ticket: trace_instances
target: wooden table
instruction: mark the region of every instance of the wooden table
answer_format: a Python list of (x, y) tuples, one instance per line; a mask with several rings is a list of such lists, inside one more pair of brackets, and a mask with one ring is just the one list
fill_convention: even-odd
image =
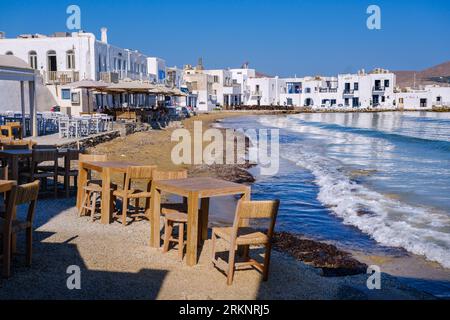
[(104, 162), (98, 161), (88, 161), (84, 162), (79, 162), (79, 170), (77, 200), (77, 208), (79, 209), (82, 204), (83, 187), (87, 184), (88, 172), (90, 170), (101, 173), (102, 187), (102, 191), (101, 220), (101, 224), (110, 224), (112, 220), (112, 216), (113, 200), (111, 188), (111, 174), (114, 172), (125, 174), (128, 167), (133, 166), (138, 166), (138, 164), (129, 162), (109, 161)]
[[(0, 150), (0, 159), (6, 159), (11, 167), (12, 174), (11, 179), (18, 181), (19, 177), (19, 159), (30, 158), (32, 157), (32, 149), (14, 149), (12, 150)], [(58, 157), (61, 158), (66, 156), (68, 152), (68, 149), (58, 149)], [(47, 149), (39, 149), (39, 151), (44, 151)], [(53, 150), (52, 148), (48, 150)]]
[[(213, 197), (233, 195), (242, 195), (244, 199), (250, 199), (250, 187), (240, 184), (212, 178), (186, 178), (188, 179), (154, 181), (152, 190), (151, 211), (151, 222), (150, 245), (156, 248), (160, 248), (160, 220), (161, 192), (165, 192), (188, 198), (188, 213), (187, 232), (186, 259), (187, 265), (192, 266), (197, 264), (197, 259), (198, 239), (206, 240), (208, 235), (209, 198)], [(201, 201), (200, 212), (199, 211), (199, 200)], [(199, 224), (201, 229), (199, 232)]]

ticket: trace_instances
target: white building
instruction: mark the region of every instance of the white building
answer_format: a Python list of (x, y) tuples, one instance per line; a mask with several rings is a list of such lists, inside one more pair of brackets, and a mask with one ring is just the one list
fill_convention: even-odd
[[(69, 114), (76, 114), (82, 111), (86, 111), (87, 106), (86, 95), (77, 90), (73, 92), (62, 91), (61, 86), (84, 79), (101, 80), (108, 82), (117, 82), (122, 79), (143, 80), (149, 80), (147, 61), (147, 56), (139, 52), (110, 45), (107, 38), (107, 28), (101, 28), (101, 40), (97, 40), (94, 34), (85, 32), (65, 33), (56, 33), (51, 36), (37, 35), (22, 35), (14, 39), (0, 38), (0, 54), (13, 55), (29, 63), (32, 68), (39, 72), (40, 78), (37, 82), (37, 101), (41, 110), (47, 110), (56, 105), (62, 106), (64, 111)], [(1, 90), (8, 90), (5, 86)]]
[(251, 91), (250, 87), (248, 83), (248, 79), (257, 77), (256, 76), (256, 70), (254, 69), (244, 68), (241, 68), (237, 69), (230, 69), (232, 76), (233, 83), (240, 85), (241, 91), (241, 95), (240, 100), (244, 105), (250, 99), (251, 95)]
[(216, 100), (213, 94), (213, 90), (214, 76), (204, 73), (201, 65), (194, 68), (190, 65), (186, 65), (183, 72), (183, 80), (184, 84), (192, 95), (194, 104), (190, 106), (197, 108), (197, 110), (201, 112), (205, 112), (213, 110), (216, 106)]
[(281, 104), (279, 99), (280, 94), (286, 93), (286, 84), (285, 80), (277, 77), (273, 78), (265, 77), (256, 77), (254, 78), (247, 78), (247, 85), (249, 89), (250, 94), (248, 99), (244, 101), (245, 106), (246, 105), (262, 106), (277, 105)]
[(402, 90), (395, 93), (396, 101), (396, 105), (399, 109), (408, 110), (430, 110), (434, 107), (444, 107), (442, 106), (450, 107), (450, 87), (444, 87), (429, 85), (420, 89), (416, 89), (406, 88)]
[(148, 59), (147, 57), (148, 73), (151, 81), (152, 81), (156, 83), (164, 83), (166, 79), (166, 64), (165, 60), (162, 59), (157, 57), (149, 57)]
[(203, 73), (207, 74), (213, 77), (212, 90), (212, 101), (217, 105), (226, 108), (233, 106), (241, 105), (241, 85), (234, 81), (233, 80), (233, 76), (231, 70), (219, 69), (217, 70), (203, 70)]
[(280, 104), (288, 106), (324, 108), (336, 107), (345, 108), (393, 107), (395, 104), (395, 97), (394, 93), (395, 83), (395, 74), (389, 72), (381, 69), (377, 69), (368, 74), (363, 71), (361, 71), (356, 74), (342, 74), (335, 77), (322, 77), (322, 76), (298, 78), (288, 78), (284, 79), (286, 87), (286, 93), (280, 94)]

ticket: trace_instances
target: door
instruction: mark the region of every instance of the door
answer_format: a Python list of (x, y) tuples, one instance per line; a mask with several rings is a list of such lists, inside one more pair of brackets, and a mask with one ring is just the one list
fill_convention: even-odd
[(427, 99), (420, 99), (420, 107), (424, 108), (427, 107)]

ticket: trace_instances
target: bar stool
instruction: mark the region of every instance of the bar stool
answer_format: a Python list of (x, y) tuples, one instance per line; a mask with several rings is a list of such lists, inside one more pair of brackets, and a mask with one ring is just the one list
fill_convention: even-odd
[[(97, 203), (100, 198), (101, 200), (102, 190), (101, 181), (92, 180), (90, 173), (89, 174), (87, 183), (83, 187), (83, 192), (81, 205), (78, 213), (80, 217), (84, 215), (89, 212), (91, 216), (92, 221), (96, 220), (95, 219), (95, 215), (97, 207)], [(79, 154), (79, 162), (88, 161), (107, 161), (107, 155), (93, 155)]]
[[(183, 203), (167, 203), (161, 204), (161, 213), (165, 218), (164, 242), (163, 249), (164, 254), (169, 251), (170, 243), (174, 242), (178, 244), (179, 259), (182, 260), (184, 251), (184, 234), (186, 229), (185, 225), (187, 224), (187, 205), (185, 200)], [(171, 171), (167, 171), (153, 170), (153, 181), (163, 180), (186, 179), (187, 177), (187, 170)], [(178, 240), (172, 236), (174, 226), (178, 226), (179, 235), (178, 233)]]
[[(163, 251), (164, 253), (168, 252), (170, 244), (173, 242), (178, 244), (179, 261), (183, 261), (184, 245), (185, 245), (184, 238), (185, 231), (187, 228), (187, 223), (188, 217), (186, 213), (182, 212), (186, 210), (183, 204), (180, 205), (176, 204), (174, 205), (166, 204), (161, 210), (165, 217), (165, 227), (164, 240)], [(178, 239), (172, 236), (174, 226), (178, 226)]]
[(83, 197), (81, 206), (79, 210), (79, 216), (81, 217), (87, 214), (88, 212), (91, 217), (92, 222), (96, 221), (95, 220), (96, 213), (97, 209), (97, 203), (100, 198), (101, 200), (102, 187), (98, 185), (88, 185), (84, 187), (83, 188)]

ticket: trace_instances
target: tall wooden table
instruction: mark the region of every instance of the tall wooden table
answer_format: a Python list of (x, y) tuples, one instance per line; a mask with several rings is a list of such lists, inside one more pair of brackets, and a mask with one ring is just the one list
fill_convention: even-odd
[(101, 174), (102, 186), (102, 194), (101, 198), (102, 202), (101, 209), (101, 224), (110, 224), (112, 220), (113, 199), (111, 189), (111, 174), (115, 172), (125, 174), (129, 166), (138, 166), (138, 164), (129, 162), (111, 161), (102, 162), (98, 161), (89, 161), (83, 162), (79, 161), (79, 170), (77, 198), (77, 208), (80, 209), (82, 200), (83, 188), (86, 184), (88, 179), (88, 171), (90, 170), (98, 172)]
[[(4, 159), (8, 161), (8, 165), (10, 165), (12, 174), (10, 178), (17, 181), (19, 178), (19, 159), (28, 159), (32, 157), (32, 149), (12, 149), (10, 150), (0, 150), (0, 159)], [(68, 149), (58, 149), (58, 157), (60, 158), (65, 157), (68, 153)], [(39, 149), (39, 151), (45, 151), (45, 149)], [(52, 148), (48, 150), (53, 150)]]
[[(197, 264), (197, 256), (199, 233), (202, 240), (206, 240), (208, 235), (209, 198), (213, 197), (235, 195), (241, 195), (245, 199), (250, 199), (250, 187), (240, 184), (212, 178), (186, 178), (188, 179), (154, 181), (152, 188), (150, 245), (156, 248), (160, 248), (160, 221), (161, 193), (165, 192), (188, 198), (187, 246), (186, 253), (186, 262), (189, 267)], [(201, 201), (200, 212), (199, 211), (199, 200)], [(199, 223), (201, 228), (199, 231)]]

